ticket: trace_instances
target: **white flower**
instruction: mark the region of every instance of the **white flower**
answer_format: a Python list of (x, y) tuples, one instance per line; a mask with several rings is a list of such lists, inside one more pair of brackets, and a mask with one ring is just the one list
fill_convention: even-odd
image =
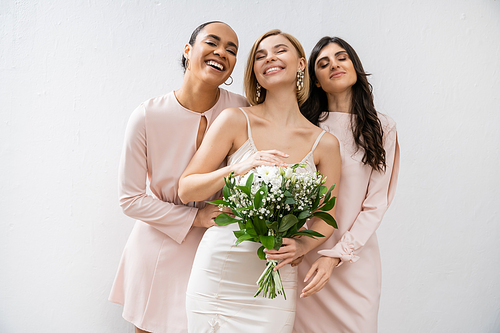
[(255, 169), (257, 175), (266, 183), (270, 183), (272, 179), (280, 177), (281, 179), (280, 174), (279, 167), (265, 166), (260, 166)]
[(281, 186), (282, 182), (282, 178), (279, 174), (277, 177), (273, 178), (272, 178), (270, 182), (273, 187), (274, 191), (278, 191)]

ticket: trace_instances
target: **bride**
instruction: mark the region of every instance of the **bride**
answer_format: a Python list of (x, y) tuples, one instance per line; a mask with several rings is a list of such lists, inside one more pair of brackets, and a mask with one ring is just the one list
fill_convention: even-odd
[[(214, 194), (224, 186), (224, 178), (233, 172), (237, 175), (243, 175), (257, 166), (283, 166), (303, 162), (308, 173), (319, 169), (327, 178), (326, 187), (338, 182), (340, 175), (340, 162), (339, 143), (335, 137), (309, 122), (300, 112), (299, 107), (306, 99), (309, 85), (305, 54), (301, 45), (295, 37), (277, 30), (271, 30), (260, 37), (254, 44), (250, 52), (245, 74), (245, 91), (248, 99), (253, 106), (246, 108), (232, 108), (224, 110), (210, 128), (197, 152), (179, 180), (179, 197), (185, 203), (202, 200)], [(288, 264), (323, 243), (333, 233), (333, 228), (317, 218), (309, 223), (312, 229), (326, 236), (316, 239), (306, 237), (283, 240), (283, 246), (278, 250), (267, 251), (267, 258), (282, 260), (278, 266), (288, 298), (267, 299), (253, 296), (257, 288), (256, 283), (267, 262), (258, 258), (256, 252), (260, 244), (245, 241), (236, 247), (233, 231), (239, 227), (235, 224), (208, 229), (199, 245), (188, 285), (186, 302), (189, 332), (228, 332), (291, 332), (294, 324), (296, 296), (296, 268)], [(224, 161), (228, 165), (218, 169)], [(337, 196), (337, 189), (331, 194)], [(335, 207), (329, 213), (334, 215)]]

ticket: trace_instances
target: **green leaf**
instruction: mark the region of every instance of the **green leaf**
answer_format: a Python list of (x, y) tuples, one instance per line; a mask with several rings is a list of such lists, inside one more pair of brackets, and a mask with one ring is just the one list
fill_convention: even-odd
[(232, 217), (225, 213), (222, 213), (218, 215), (214, 220), (217, 225), (222, 226), (234, 223), (238, 221), (239, 220)]
[(320, 186), (319, 197), (321, 197), (325, 194), (327, 193), (327, 187), (325, 186)]
[(242, 220), (238, 220), (238, 225), (240, 229), (241, 230), (247, 229), (246, 228), (246, 222), (245, 224)]
[(234, 234), (236, 238), (238, 238), (245, 234), (246, 232), (246, 231), (244, 228), (243, 230), (239, 230), (233, 231)]
[(330, 200), (331, 192), (327, 192), (323, 199), (323, 204), (329, 201)]
[(227, 185), (227, 183), (223, 188), (222, 192), (223, 194), (224, 199), (227, 200), (230, 196), (230, 191)]
[(326, 193), (325, 197), (324, 198), (324, 202), (326, 202), (330, 200), (331, 193), (334, 188), (335, 188), (335, 184), (333, 184), (328, 190)]
[(215, 205), (222, 205), (228, 207), (232, 206), (230, 205), (232, 204), (228, 202), (223, 200), (215, 200), (213, 201), (204, 201), (207, 203)]
[(328, 213), (319, 211), (312, 214), (312, 215), (319, 218), (323, 220), (328, 224), (334, 227), (334, 228), (338, 228), (335, 219)]
[(285, 232), (291, 228), (294, 225), (298, 223), (298, 220), (296, 216), (292, 214), (288, 214), (283, 217), (279, 227), (278, 232)]
[(258, 237), (258, 235), (251, 220), (249, 220), (251, 219), (247, 220), (245, 227), (246, 228), (246, 232), (254, 237)]
[(335, 205), (336, 197), (332, 197), (328, 202), (327, 200), (321, 208), (320, 206), (320, 210), (325, 211), (327, 211), (331, 210), (334, 206)]
[(235, 211), (239, 213), (240, 212), (246, 210), (252, 209), (251, 207), (253, 206), (249, 206), (247, 207), (241, 207), (237, 209), (234, 210), (233, 208), (233, 212)]
[(301, 226), (299, 228), (300, 221), (299, 223), (291, 227), (283, 236), (285, 238), (290, 238), (297, 233)]
[(248, 178), (247, 177), (246, 186), (247, 188), (251, 189), (253, 182), (254, 175), (252, 172)]
[(283, 238), (281, 236), (277, 236), (275, 239), (275, 244), (274, 248), (275, 250), (279, 250), (279, 249), (282, 245)]
[(271, 222), (268, 220), (265, 221), (265, 222), (268, 229), (272, 229), (274, 232), (278, 232), (278, 221), (275, 221)]
[(264, 251), (265, 246), (261, 246), (257, 251), (257, 254), (261, 260), (266, 260), (266, 255)]
[(244, 193), (249, 197), (251, 197), (251, 192), (249, 188), (245, 186), (242, 186), (238, 185), (235, 187)]
[(287, 190), (285, 190), (284, 195), (287, 197), (292, 197), (293, 196), (292, 193)]
[(254, 205), (255, 209), (259, 209), (262, 205), (262, 200), (267, 197), (268, 189), (266, 185), (263, 185), (257, 192), (255, 195), (254, 200)]
[(258, 216), (255, 216), (253, 220), (253, 224), (256, 232), (260, 235), (267, 235), (268, 228), (264, 220), (259, 218)]
[(269, 250), (274, 248), (274, 243), (275, 239), (274, 236), (269, 236), (259, 235), (259, 239), (262, 244), (265, 248)]
[(249, 234), (244, 234), (239, 237), (238, 238), (235, 243), (236, 247), (238, 245), (242, 242), (248, 240), (250, 240), (254, 237)]
[(296, 202), (293, 198), (289, 197), (287, 197), (284, 203), (285, 204), (290, 204), (288, 205), (292, 204), (295, 204)]
[(312, 238), (319, 237), (325, 237), (322, 234), (313, 230), (302, 230), (295, 233), (296, 234), (291, 235), (291, 237), (300, 235), (307, 236)]
[(301, 212), (300, 212), (297, 217), (299, 220), (306, 219), (311, 215), (311, 212), (309, 210), (305, 210)]
[(318, 194), (314, 200), (313, 205), (311, 207), (311, 211), (312, 211), (316, 210), (319, 205), (320, 201), (320, 199), (321, 199), (319, 195)]

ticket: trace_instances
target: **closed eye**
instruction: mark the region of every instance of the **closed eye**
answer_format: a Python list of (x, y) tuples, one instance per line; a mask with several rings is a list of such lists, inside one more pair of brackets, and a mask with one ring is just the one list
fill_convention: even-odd
[(329, 64), (329, 62), (319, 62), (317, 66), (322, 69), (327, 67)]
[(260, 60), (264, 58), (265, 58), (266, 54), (266, 53), (262, 51), (258, 51), (255, 55), (255, 60)]

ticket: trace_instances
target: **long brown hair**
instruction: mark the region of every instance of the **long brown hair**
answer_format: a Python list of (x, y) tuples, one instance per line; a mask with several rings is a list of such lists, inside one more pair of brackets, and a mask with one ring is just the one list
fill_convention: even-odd
[(368, 74), (366, 73), (358, 56), (355, 51), (347, 42), (339, 37), (322, 37), (312, 50), (308, 65), (309, 69), (310, 83), (309, 99), (300, 107), (302, 114), (313, 123), (317, 125), (328, 118), (328, 101), (326, 92), (320, 87), (316, 86), (317, 79), (315, 73), (315, 63), (319, 54), (324, 47), (331, 43), (335, 43), (346, 50), (352, 62), (357, 75), (357, 82), (352, 86), (351, 109), (348, 111), (353, 115), (351, 121), (352, 131), (355, 143), (358, 149), (362, 148), (365, 152), (362, 161), (365, 165), (370, 165), (374, 170), (381, 171), (385, 171), (386, 165), (386, 154), (383, 145), (383, 131), (381, 123), (374, 106), (372, 90), (372, 86), (367, 79)]

